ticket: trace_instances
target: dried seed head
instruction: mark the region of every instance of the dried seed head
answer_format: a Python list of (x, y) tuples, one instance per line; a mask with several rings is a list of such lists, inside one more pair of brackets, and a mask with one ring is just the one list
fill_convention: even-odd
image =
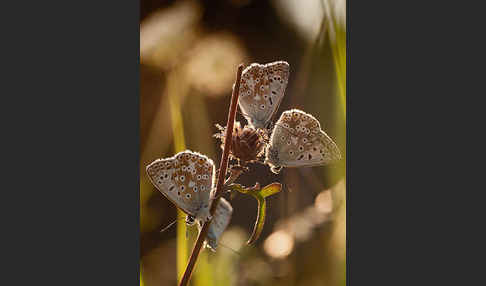
[[(260, 133), (255, 129), (251, 127), (247, 126), (241, 127), (240, 121), (236, 121), (234, 125), (234, 130), (232, 135), (230, 155), (234, 158), (238, 159), (242, 162), (252, 162), (258, 160), (258, 157), (262, 155), (264, 146), (264, 142), (262, 137)], [(221, 148), (224, 149), (224, 144), (226, 132), (225, 127), (221, 127), (220, 125), (216, 125), (221, 132), (214, 135), (214, 137), (221, 139)]]

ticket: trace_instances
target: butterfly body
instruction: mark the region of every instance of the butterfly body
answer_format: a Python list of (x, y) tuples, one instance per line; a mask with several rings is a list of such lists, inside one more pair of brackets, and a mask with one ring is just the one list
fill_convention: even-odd
[(239, 106), (243, 113), (249, 124), (256, 129), (264, 129), (268, 128), (272, 118), (281, 102), (288, 82), (289, 72), (289, 64), (283, 60), (274, 62), (262, 65), (263, 64), (254, 63), (247, 67), (242, 73), (239, 94)]
[(329, 164), (340, 159), (341, 155), (338, 147), (326, 133), (322, 131), (319, 122), (311, 115), (297, 109), (293, 109), (284, 112), (275, 125), (270, 138), (270, 142), (266, 148), (266, 157), (265, 162), (269, 164), (273, 173), (278, 173), (282, 167), (309, 167)]

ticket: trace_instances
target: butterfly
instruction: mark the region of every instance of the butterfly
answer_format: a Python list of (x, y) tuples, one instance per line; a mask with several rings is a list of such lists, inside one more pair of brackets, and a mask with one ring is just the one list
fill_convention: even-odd
[(158, 159), (149, 164), (146, 169), (149, 178), (152, 183), (162, 194), (184, 212), (190, 216), (186, 221), (191, 225), (195, 219), (203, 221), (207, 221), (211, 218), (209, 213), (211, 193), (215, 178), (215, 168), (212, 160), (201, 154), (187, 150), (165, 159)]
[[(215, 166), (212, 160), (205, 156), (196, 152), (188, 150), (179, 153), (169, 158), (155, 160), (146, 167), (146, 171), (150, 180), (155, 187), (177, 207), (187, 214), (185, 222), (189, 225), (193, 225), (197, 222), (201, 225), (212, 218), (209, 211), (213, 198), (213, 193), (215, 182)], [(228, 202), (221, 198), (216, 209), (215, 215), (210, 225), (208, 237), (207, 236), (208, 244), (212, 249), (216, 249), (219, 237), (229, 223), (232, 212), (232, 207)]]
[[(206, 247), (213, 251), (215, 251), (218, 246), (218, 242), (221, 235), (229, 224), (233, 211), (231, 204), (223, 198), (220, 198), (218, 205), (217, 205), (215, 213), (210, 225), (205, 243)], [(202, 221), (198, 224), (199, 232), (202, 228)]]
[(272, 132), (269, 143), (266, 148), (265, 163), (271, 166), (271, 171), (278, 175), (282, 167), (308, 167), (322, 165), (326, 165), (341, 159), (341, 154), (339, 148), (333, 141), (321, 128), (318, 120), (311, 115), (297, 109), (292, 109), (282, 113)]
[(283, 98), (288, 81), (289, 75), (289, 64), (284, 61), (276, 61), (265, 65), (254, 63), (243, 70), (241, 78), (239, 93), (239, 105), (244, 117), (246, 118), (250, 126), (256, 129), (266, 129), (270, 128), (272, 118), (279, 106)]

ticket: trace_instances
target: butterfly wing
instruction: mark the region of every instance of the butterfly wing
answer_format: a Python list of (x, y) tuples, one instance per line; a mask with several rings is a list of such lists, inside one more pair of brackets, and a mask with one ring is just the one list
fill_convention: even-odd
[(292, 167), (308, 167), (313, 166), (326, 165), (342, 158), (338, 147), (328, 135), (322, 130), (318, 121), (311, 115), (296, 109), (283, 112), (277, 123), (272, 134), (269, 145), (267, 148), (266, 160), (271, 166)]
[(242, 74), (239, 95), (239, 106), (248, 122), (251, 125), (255, 128), (265, 128), (278, 108), (283, 98), (288, 81), (289, 73), (289, 63), (282, 61), (277, 61), (263, 65), (257, 63), (253, 63), (244, 70)]
[[(209, 230), (207, 235), (206, 244), (211, 250), (216, 250), (218, 243), (220, 237), (229, 224), (232, 215), (233, 209), (231, 205), (228, 201), (223, 198), (220, 198), (219, 202), (216, 208), (215, 214), (209, 227)], [(201, 227), (201, 224), (198, 224), (200, 231)]]
[(187, 150), (177, 154), (170, 158), (156, 160), (147, 166), (146, 170), (150, 180), (155, 187), (174, 204), (183, 211), (188, 214), (199, 219), (205, 219), (209, 214), (209, 201), (215, 175), (214, 164), (212, 160), (201, 154)]

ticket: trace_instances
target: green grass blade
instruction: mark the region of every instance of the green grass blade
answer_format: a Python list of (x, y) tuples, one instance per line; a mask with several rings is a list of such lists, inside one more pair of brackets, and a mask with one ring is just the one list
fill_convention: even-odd
[(339, 97), (342, 108), (343, 115), (345, 121), (346, 111), (346, 32), (333, 18), (329, 20), (333, 22), (332, 24), (335, 29), (335, 37), (334, 42), (331, 38), (331, 44), (332, 54), (334, 62), (336, 74), (337, 83), (339, 91)]
[[(169, 87), (169, 103), (171, 114), (171, 121), (175, 152), (177, 153), (186, 149), (183, 124), (179, 99), (181, 95), (173, 90), (178, 83), (176, 76), (172, 74), (169, 78), (168, 84), (172, 86)], [(177, 278), (179, 282), (181, 279), (188, 261), (188, 246), (186, 236), (186, 226), (184, 221), (185, 213), (178, 209), (177, 212), (177, 220), (178, 218), (177, 227)]]

